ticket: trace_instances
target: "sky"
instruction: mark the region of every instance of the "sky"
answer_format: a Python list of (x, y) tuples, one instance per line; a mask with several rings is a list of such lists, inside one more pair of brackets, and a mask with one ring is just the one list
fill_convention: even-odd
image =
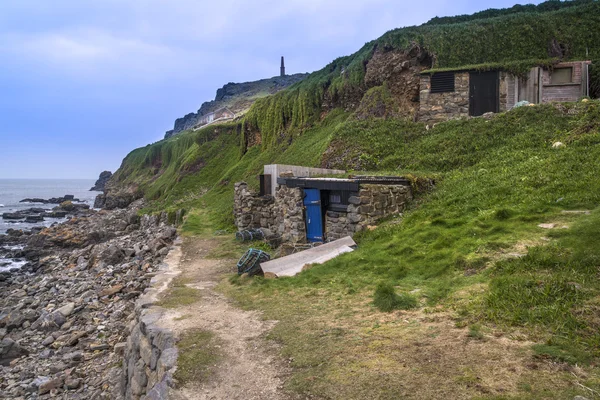
[[(253, 81), (278, 75), (281, 55), (285, 56), (287, 74), (319, 70), (335, 58), (351, 54), (368, 42), (395, 28), (421, 24), (433, 17), (466, 14), (490, 8), (504, 8), (516, 4), (517, 0), (430, 0), (426, 2), (397, 0), (219, 0), (0, 0), (0, 178), (96, 178), (102, 170), (116, 171), (125, 156), (133, 149), (160, 140), (178, 117), (197, 110), (204, 101), (213, 100), (217, 89), (229, 82)], [(519, 4), (536, 3), (541, 1), (524, 1)]]

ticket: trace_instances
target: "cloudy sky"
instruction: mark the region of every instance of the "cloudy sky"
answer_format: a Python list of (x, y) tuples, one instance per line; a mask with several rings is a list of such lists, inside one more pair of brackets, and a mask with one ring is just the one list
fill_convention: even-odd
[(470, 13), (484, 9), (511, 7), (517, 0), (430, 0), (426, 2), (397, 0), (219, 0), (0, 0), (0, 178), (94, 178), (103, 170), (116, 170), (124, 156), (133, 149), (161, 139), (176, 118), (197, 110), (203, 101), (214, 99), (215, 90), (228, 82), (250, 81), (278, 75), (280, 55), (285, 55), (287, 73), (310, 72), (321, 68), (336, 57), (351, 54), (367, 42), (394, 28), (420, 24), (433, 17)]

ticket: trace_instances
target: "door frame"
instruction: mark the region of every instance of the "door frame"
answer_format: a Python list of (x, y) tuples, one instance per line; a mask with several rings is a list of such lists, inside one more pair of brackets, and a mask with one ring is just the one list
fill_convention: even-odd
[(491, 71), (469, 71), (469, 116), (479, 116), (485, 114), (485, 112), (479, 115), (474, 115), (475, 103), (475, 96), (473, 92), (473, 84), (472, 77), (475, 75), (479, 75), (493, 73), (495, 74), (495, 90), (496, 94), (495, 101), (495, 109), (492, 111), (485, 111), (490, 112), (498, 113), (500, 108), (500, 72), (497, 70), (493, 70)]
[[(303, 191), (303, 205), (305, 210), (305, 214), (304, 218), (306, 229), (306, 237), (307, 241), (312, 242), (324, 242), (325, 240), (324, 236), (325, 230), (325, 221), (324, 214), (322, 197), (323, 195), (323, 191), (319, 189), (309, 188), (305, 188)], [(313, 238), (309, 238), (309, 225), (315, 226), (311, 222), (312, 215), (309, 215), (309, 210), (306, 203), (307, 191), (308, 190), (314, 191), (318, 193), (318, 200), (313, 200), (311, 206), (318, 206), (319, 214), (317, 217), (319, 221), (318, 225), (320, 229), (319, 235)]]

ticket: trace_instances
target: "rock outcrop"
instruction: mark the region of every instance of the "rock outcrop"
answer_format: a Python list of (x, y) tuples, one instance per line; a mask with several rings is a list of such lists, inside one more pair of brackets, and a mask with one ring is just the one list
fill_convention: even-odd
[(75, 202), (79, 202), (80, 200), (74, 197), (74, 195), (68, 195), (68, 194), (62, 197), (46, 199), (38, 198), (27, 198), (20, 200), (20, 203), (31, 203), (52, 204), (59, 204), (63, 203), (67, 201)]
[(295, 74), (293, 75), (279, 76), (252, 82), (236, 83), (229, 83), (217, 90), (215, 100), (203, 103), (199, 110), (195, 113), (190, 113), (181, 118), (176, 119), (173, 130), (166, 132), (165, 139), (185, 130), (192, 129), (197, 126), (203, 117), (221, 108), (226, 107), (236, 114), (247, 110), (256, 99), (275, 93), (290, 86), (291, 85), (304, 79), (309, 74)]
[(106, 185), (109, 180), (112, 176), (112, 172), (108, 171), (103, 171), (99, 176), (98, 180), (96, 181), (94, 185), (90, 190), (91, 191), (104, 191)]

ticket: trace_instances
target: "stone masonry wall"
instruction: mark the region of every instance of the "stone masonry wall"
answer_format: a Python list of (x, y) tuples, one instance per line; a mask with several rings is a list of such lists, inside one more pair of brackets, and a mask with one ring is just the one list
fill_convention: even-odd
[(277, 188), (273, 212), (276, 218), (275, 225), (270, 228), (281, 235), (283, 242), (289, 242), (301, 243), (306, 241), (306, 231), (303, 200), (304, 197), (303, 190), (299, 188), (291, 188), (282, 185)]
[[(246, 183), (241, 182), (235, 184), (234, 215), (238, 230), (265, 228), (281, 236), (282, 241), (300, 243), (306, 241), (306, 230), (303, 201), (303, 190), (299, 188), (290, 188), (286, 186), (278, 187), (275, 197), (267, 196), (260, 197), (248, 188)], [(325, 236), (329, 241), (338, 239), (355, 233), (365, 229), (369, 225), (373, 225), (381, 218), (402, 212), (407, 204), (413, 197), (411, 187), (402, 185), (384, 185), (369, 184), (362, 185), (357, 195), (350, 197), (347, 212), (326, 211), (325, 218)]]
[(234, 187), (234, 214), (235, 224), (240, 231), (242, 230), (262, 228), (272, 228), (275, 224), (274, 204), (275, 198), (272, 196), (260, 196), (249, 188), (246, 182), (237, 182)]
[(145, 304), (136, 306), (136, 317), (130, 325), (131, 332), (124, 350), (124, 357), (121, 386), (124, 399), (138, 399), (153, 400), (166, 399), (172, 384), (172, 371), (176, 365), (178, 352), (175, 346), (175, 338), (171, 332), (160, 327), (156, 324), (163, 315), (164, 310), (154, 309), (144, 309)]
[[(172, 383), (172, 374), (175, 370), (178, 353), (176, 346), (176, 339), (173, 332), (160, 326), (160, 321), (166, 310), (156, 305), (159, 294), (168, 288), (171, 281), (178, 273), (176, 266), (181, 254), (180, 247), (175, 247), (169, 253), (162, 263), (158, 271), (141, 297), (136, 301), (134, 315), (127, 328), (129, 333), (127, 343), (121, 343), (116, 351), (122, 352), (123, 358), (119, 396), (114, 397), (129, 400), (167, 400)], [(156, 223), (156, 217), (144, 216), (141, 225)]]
[(294, 242), (302, 242), (306, 240), (306, 233), (303, 209), (303, 191), (298, 188), (289, 188), (285, 186), (278, 186), (275, 196), (260, 196), (254, 191), (249, 188), (246, 182), (235, 183), (234, 192), (234, 219), (238, 230), (265, 228), (281, 236), (283, 241)]
[(431, 84), (430, 79), (430, 75), (422, 75), (420, 83), (420, 92), (419, 121), (433, 123), (444, 121), (469, 115), (469, 72), (457, 72), (455, 75), (455, 91), (443, 93), (430, 93)]
[(335, 240), (355, 233), (364, 230), (367, 226), (375, 224), (381, 218), (402, 212), (409, 201), (412, 200), (413, 196), (411, 187), (402, 185), (381, 185), (371, 184), (369, 185), (362, 185), (357, 196), (350, 197), (347, 213), (339, 212), (327, 211), (326, 216), (326, 234), (327, 240)]

